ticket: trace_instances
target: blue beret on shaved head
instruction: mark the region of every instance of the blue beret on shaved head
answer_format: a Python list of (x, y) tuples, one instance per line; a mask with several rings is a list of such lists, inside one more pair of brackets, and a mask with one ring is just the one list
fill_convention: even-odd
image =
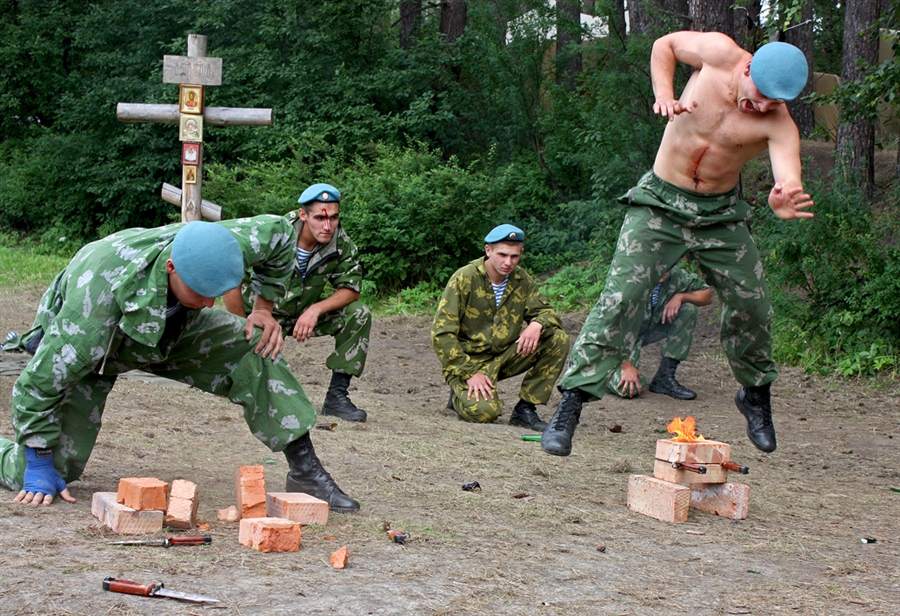
[(241, 285), (244, 273), (243, 255), (239, 244), (232, 232), (220, 225), (210, 222), (194, 221), (187, 224), (178, 231), (172, 243), (171, 258), (176, 272), (181, 279), (192, 291), (205, 298), (215, 298)]
[(768, 98), (776, 100), (791, 101), (797, 98), (807, 83), (809, 70), (806, 58), (800, 49), (787, 43), (773, 42), (762, 46), (752, 58), (750, 66), (750, 75), (758, 90)]

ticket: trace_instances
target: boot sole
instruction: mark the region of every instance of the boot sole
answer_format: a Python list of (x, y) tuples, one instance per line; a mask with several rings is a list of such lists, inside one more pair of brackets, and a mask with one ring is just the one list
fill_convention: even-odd
[(360, 418), (353, 418), (344, 416), (340, 414), (327, 412), (323, 410), (320, 414), (323, 416), (334, 417), (347, 421), (363, 423), (367, 421), (367, 416), (363, 416)]
[(543, 432), (546, 428), (548, 424), (545, 423), (543, 426), (529, 424), (525, 422), (515, 421), (510, 421), (508, 425), (529, 429), (536, 432)]

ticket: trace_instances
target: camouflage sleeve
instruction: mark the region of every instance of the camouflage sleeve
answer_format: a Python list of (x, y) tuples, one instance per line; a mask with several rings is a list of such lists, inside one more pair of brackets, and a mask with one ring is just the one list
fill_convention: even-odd
[(334, 290), (344, 288), (357, 292), (361, 291), (363, 276), (363, 269), (359, 259), (359, 252), (357, 246), (344, 235), (338, 246), (340, 253), (338, 263), (334, 270), (329, 277), (329, 281)]
[(17, 444), (33, 447), (50, 447), (59, 443), (61, 419), (54, 414), (56, 406), (69, 392), (104, 356), (122, 315), (118, 306), (109, 294), (109, 286), (104, 279), (90, 271), (70, 272), (64, 301), (59, 302), (59, 311), (48, 324), (40, 347), (14, 385), (12, 393), (12, 421)]
[(461, 321), (461, 308), (466, 304), (465, 299), (471, 291), (471, 281), (467, 280), (457, 272), (451, 278), (447, 285), (439, 302), (433, 321), (431, 332), (432, 347), (440, 362), (445, 376), (456, 376), (464, 380), (472, 377), (478, 370), (479, 366), (466, 353), (460, 341), (459, 336)]
[(274, 301), (284, 296), (288, 280), (291, 275), (295, 253), (296, 239), (294, 229), (283, 216), (262, 215), (257, 217), (228, 220), (221, 223), (233, 232), (241, 247), (249, 280), (245, 277), (248, 286), (253, 295), (260, 295), (265, 299)]
[(524, 317), (525, 323), (537, 322), (541, 324), (544, 329), (542, 335), (551, 328), (561, 329), (562, 325), (555, 310), (539, 290), (536, 284), (529, 274), (525, 282), (527, 295)]
[(676, 266), (672, 271), (671, 278), (672, 278), (671, 285), (675, 293), (688, 293), (699, 290), (703, 290), (709, 288), (705, 281), (700, 277), (693, 273)]

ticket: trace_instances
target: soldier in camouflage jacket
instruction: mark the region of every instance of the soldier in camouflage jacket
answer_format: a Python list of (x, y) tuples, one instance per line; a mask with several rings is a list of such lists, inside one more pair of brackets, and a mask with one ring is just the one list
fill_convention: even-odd
[[(315, 184), (304, 190), (299, 200), (301, 208), (284, 215), (296, 232), (296, 258), (289, 277), (285, 294), (274, 303), (273, 315), (283, 328), (285, 334), (302, 343), (313, 337), (330, 336), (335, 339), (335, 351), (326, 359), (326, 365), (333, 373), (322, 409), (322, 415), (333, 415), (345, 420), (364, 422), (368, 414), (349, 399), (348, 390), (351, 377), (361, 375), (365, 366), (371, 327), (371, 310), (359, 300), (363, 277), (363, 271), (357, 248), (340, 224), (340, 191), (329, 184)], [(250, 308), (257, 295), (248, 278), (243, 287), (243, 297), (236, 291), (225, 296), (227, 310), (240, 315)], [(327, 286), (333, 291), (329, 296), (325, 294)]]
[[(244, 416), (253, 434), (272, 451), (285, 451), (290, 467), (288, 490), (312, 491), (338, 511), (356, 511), (359, 503), (343, 494), (317, 460), (307, 433), (315, 422), (315, 411), (281, 355), (280, 329), (270, 314), (273, 300), (283, 294), (295, 243), (292, 227), (282, 217), (262, 216), (219, 223), (181, 223), (153, 229), (128, 229), (84, 246), (57, 277), (42, 298), (33, 330), (23, 337), (36, 352), (12, 389), (14, 441), (0, 438), (0, 484), (19, 492), (16, 501), (49, 505), (58, 492), (66, 500), (73, 500), (66, 485), (81, 476), (96, 441), (107, 396), (120, 373), (140, 369), (225, 397), (244, 407)], [(215, 297), (239, 285), (247, 269), (260, 299), (247, 320), (212, 307)]]
[(541, 431), (546, 425), (537, 415), (534, 405), (547, 403), (568, 354), (568, 338), (555, 311), (546, 300), (529, 274), (518, 265), (523, 249), (524, 233), (511, 225), (500, 225), (485, 237), (486, 256), (473, 261), (453, 274), (444, 291), (433, 320), (431, 336), (433, 349), (441, 363), (445, 380), (451, 386), (450, 405), (463, 420), (484, 423), (492, 422), (502, 414), (502, 402), (495, 392), (495, 382), (528, 371), (520, 388), (519, 399), (509, 423)]
[(696, 393), (680, 384), (675, 377), (677, 366), (689, 356), (698, 316), (697, 307), (708, 305), (712, 300), (712, 291), (700, 277), (675, 265), (660, 281), (652, 291), (645, 305), (643, 320), (636, 340), (626, 360), (615, 372), (607, 385), (608, 391), (620, 397), (631, 398), (639, 395), (647, 385), (647, 379), (639, 371), (641, 347), (661, 341), (661, 363), (648, 388), (651, 392), (664, 394), (677, 399), (688, 400), (696, 398)]

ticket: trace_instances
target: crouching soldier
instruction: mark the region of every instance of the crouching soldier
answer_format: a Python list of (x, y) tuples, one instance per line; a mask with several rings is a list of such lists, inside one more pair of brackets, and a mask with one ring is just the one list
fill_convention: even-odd
[[(330, 336), (335, 339), (335, 349), (326, 360), (326, 366), (333, 372), (321, 413), (350, 421), (366, 422), (367, 413), (352, 402), (347, 391), (351, 378), (360, 376), (365, 366), (371, 327), (371, 310), (359, 300), (363, 276), (357, 248), (340, 225), (340, 191), (330, 184), (316, 184), (307, 188), (299, 198), (300, 208), (284, 216), (296, 231), (295, 260), (285, 295), (274, 302), (273, 315), (283, 328), (284, 334), (302, 343), (313, 337)], [(240, 289), (224, 296), (226, 309), (241, 316), (253, 305), (256, 292), (246, 279), (241, 297)], [(322, 298), (327, 285), (334, 291)]]
[[(240, 404), (250, 431), (272, 451), (284, 451), (289, 464), (286, 490), (304, 492), (328, 502), (332, 511), (355, 512), (360, 505), (339, 488), (317, 459), (309, 434), (317, 414), (280, 353), (283, 343), (281, 329), (271, 315), (272, 300), (282, 295), (292, 264), (295, 240), (291, 226), (279, 216), (260, 216), (217, 223), (191, 222), (150, 229), (128, 229), (84, 246), (44, 293), (33, 329), (23, 336), (35, 353), (11, 391), (14, 441), (0, 438), (0, 484), (18, 492), (15, 502), (49, 505), (58, 494), (66, 501), (74, 502), (67, 485), (80, 477), (95, 446), (107, 397), (120, 373), (138, 369), (181, 382)], [(258, 298), (246, 320), (212, 307), (216, 297), (239, 286), (247, 269)]]
[(707, 306), (712, 300), (712, 291), (699, 277), (675, 265), (653, 289), (645, 306), (644, 317), (637, 339), (629, 355), (607, 384), (608, 391), (620, 397), (631, 398), (640, 395), (647, 384), (646, 379), (638, 370), (642, 347), (662, 340), (660, 365), (648, 387), (651, 392), (663, 394), (682, 400), (696, 399), (696, 393), (678, 382), (675, 376), (678, 365), (688, 357), (693, 339), (693, 333), (697, 323), (697, 306)]
[(453, 408), (462, 420), (483, 423), (492, 422), (502, 414), (502, 402), (494, 390), (498, 381), (526, 372), (516, 405), (509, 420), (510, 424), (541, 431), (547, 426), (536, 413), (536, 405), (547, 403), (568, 355), (568, 338), (555, 311), (540, 292), (532, 277), (518, 265), (524, 249), (524, 232), (506, 223), (495, 228), (485, 238), (485, 256), (471, 262), (453, 274), (444, 291), (433, 320), (431, 336), (433, 349), (441, 363), (444, 376), (451, 389), (449, 407)]

